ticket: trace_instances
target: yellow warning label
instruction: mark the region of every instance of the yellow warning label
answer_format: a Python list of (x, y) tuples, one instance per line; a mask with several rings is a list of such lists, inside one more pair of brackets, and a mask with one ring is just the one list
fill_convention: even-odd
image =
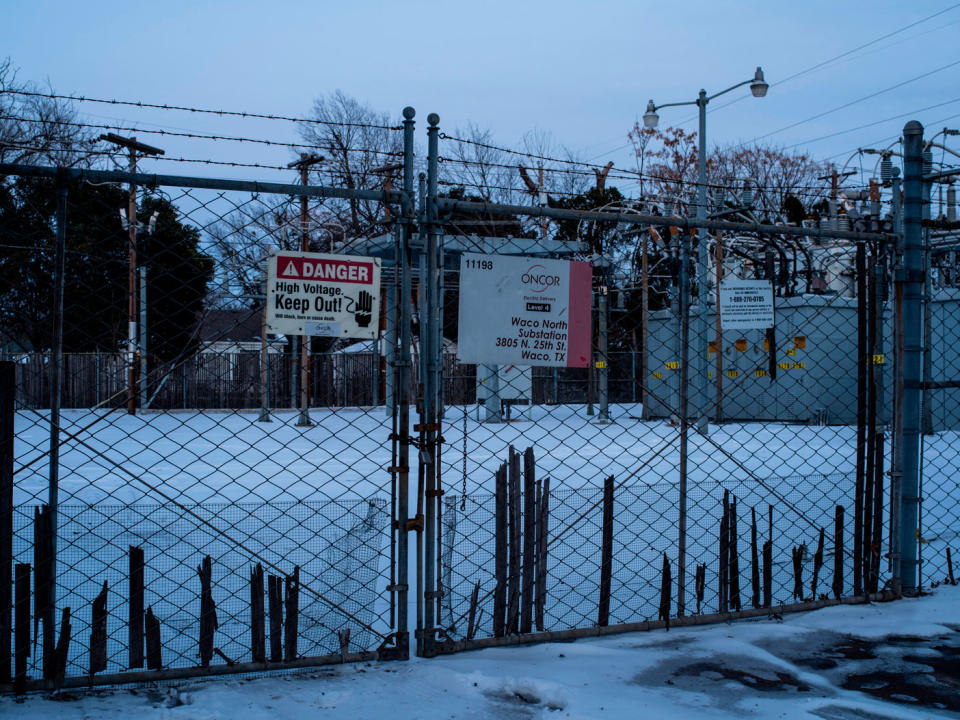
[(791, 363), (787, 362), (779, 362), (777, 365), (778, 369), (786, 370), (791, 368)]
[(732, 378), (740, 376), (739, 375), (739, 371), (735, 370), (729, 370), (725, 372), (727, 376)]
[(796, 355), (796, 350), (795, 348), (791, 348), (786, 350), (786, 355), (791, 356)]
[(885, 359), (884, 354), (875, 354), (872, 358), (873, 364), (877, 365), (881, 365), (885, 363)]
[(661, 379), (663, 377), (663, 373), (658, 371), (653, 373), (652, 372), (653, 377), (659, 379)]
[(665, 367), (668, 369), (678, 369), (679, 367), (679, 362), (677, 361), (669, 361), (665, 363)]
[(802, 361), (798, 361), (800, 362), (795, 362), (792, 364), (792, 368), (795, 369), (805, 369), (805, 363)]
[(755, 373), (755, 377), (766, 377), (767, 375), (767, 371), (762, 369), (756, 369), (754, 375)]
[(595, 368), (600, 369), (602, 369), (606, 368), (606, 364), (607, 365), (605, 361), (596, 361), (595, 364)]

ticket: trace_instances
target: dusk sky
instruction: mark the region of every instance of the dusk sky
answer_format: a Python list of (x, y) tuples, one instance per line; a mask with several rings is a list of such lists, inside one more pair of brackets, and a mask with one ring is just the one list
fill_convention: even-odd
[[(625, 2), (366, 2), (166, 2), (162, 4), (7, 0), (0, 35), (0, 52), (20, 68), (20, 78), (49, 83), (59, 93), (293, 115), (306, 114), (314, 97), (339, 89), (398, 119), (405, 104), (417, 108), (420, 137), (428, 112), (437, 112), (447, 133), (470, 122), (493, 131), (496, 142), (515, 148), (524, 132), (536, 128), (551, 133), (555, 141), (596, 162), (612, 159), (622, 169), (635, 167), (625, 136), (651, 97), (659, 103), (693, 100), (702, 86), (711, 94), (749, 77), (760, 64), (771, 87), (766, 99), (753, 99), (745, 87), (711, 103), (707, 139), (712, 146), (761, 139), (843, 163), (851, 152), (897, 135), (907, 119), (919, 119), (934, 130), (960, 122), (960, 51), (950, 49), (960, 23), (960, 4), (921, 2), (782, 2), (689, 0), (682, 3)], [(188, 114), (82, 104), (83, 118), (95, 122), (243, 134), (286, 140), (296, 139), (292, 124), (219, 119)], [(246, 153), (263, 161), (287, 162), (290, 150), (209, 146), (163, 137), (168, 154), (222, 159)], [(696, 108), (663, 109), (660, 124), (696, 128)], [(799, 77), (791, 76), (844, 53), (850, 54)], [(843, 131), (884, 120), (855, 132)]]

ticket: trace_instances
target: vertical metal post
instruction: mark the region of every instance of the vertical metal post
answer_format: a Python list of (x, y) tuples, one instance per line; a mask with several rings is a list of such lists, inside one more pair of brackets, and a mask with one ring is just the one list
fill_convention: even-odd
[(682, 617), (685, 613), (685, 590), (687, 498), (687, 481), (689, 418), (688, 388), (689, 374), (689, 322), (690, 282), (688, 269), (690, 258), (690, 235), (681, 240), (680, 293), (680, 388), (680, 434), (678, 533), (677, 616)]
[[(921, 232), (923, 252), (924, 289), (923, 310), (923, 382), (921, 406), (922, 415), (921, 430), (924, 435), (931, 435), (933, 430), (931, 399), (931, 392), (928, 384), (932, 379), (932, 276), (930, 272), (930, 263), (931, 259), (929, 229), (923, 228)], [(932, 212), (932, 182), (923, 182), (921, 190), (922, 194), (921, 216), (923, 220), (930, 220)], [(929, 148), (921, 154), (921, 174), (932, 171), (932, 157)]]
[[(300, 397), (299, 401), (300, 411), (297, 426), (312, 426), (309, 412), (310, 396), (310, 340), (307, 334), (300, 337), (299, 369)], [(301, 249), (304, 253), (309, 251), (309, 216), (308, 199), (306, 195), (302, 195), (300, 199), (301, 221)], [(299, 167), (301, 176), (301, 184), (306, 188), (309, 178), (309, 169), (308, 158), (302, 157)], [(345, 372), (342, 376), (342, 382), (345, 389), (347, 378)]]
[(13, 523), (15, 391), (15, 364), (11, 361), (0, 361), (0, 682), (8, 682), (11, 678), (11, 642), (14, 625), (14, 584)]
[(436, 346), (438, 317), (437, 245), (438, 241), (436, 200), (438, 188), (438, 156), (439, 116), (432, 112), (428, 117), (428, 138), (426, 216), (427, 229), (426, 246), (426, 274), (421, 276), (421, 283), (426, 285), (426, 312), (421, 318), (421, 352), (424, 358), (423, 420), (426, 424), (425, 433), (426, 447), (421, 449), (421, 462), (430, 462), (426, 470), (424, 544), (424, 625), (422, 639), (422, 653), (429, 656), (433, 650), (437, 592), (436, 586), (437, 468), (437, 404), (438, 370)]
[(486, 379), (484, 385), (485, 422), (490, 423), (497, 423), (502, 422), (502, 410), (500, 397), (499, 378), (499, 366), (494, 364), (487, 364), (483, 366), (486, 372)]
[[(601, 290), (598, 300), (598, 339), (599, 361), (596, 363), (598, 367), (598, 395), (599, 405), (598, 422), (609, 422), (608, 386), (609, 370), (608, 347), (608, 287), (605, 283)], [(605, 271), (603, 283), (607, 282)]]
[(415, 207), (414, 198), (414, 152), (415, 110), (409, 106), (403, 109), (403, 194), (403, 220), (401, 226), (399, 251), (397, 261), (401, 273), (399, 346), (395, 362), (396, 374), (394, 393), (398, 401), (397, 466), (393, 469), (397, 476), (397, 511), (396, 524), (398, 537), (396, 562), (397, 566), (397, 648), (400, 653), (409, 653), (408, 608), (408, 547), (410, 419), (409, 415), (410, 387), (410, 292), (411, 286), (409, 241), (413, 231)]
[[(708, 432), (709, 418), (705, 411), (707, 403), (707, 329), (708, 325), (707, 308), (707, 300), (709, 296), (710, 282), (708, 267), (707, 231), (701, 228), (697, 232), (698, 243), (696, 276), (698, 287), (696, 326), (694, 334), (694, 365), (693, 370), (695, 374), (694, 411), (697, 432), (704, 434)], [(707, 219), (707, 204), (706, 169), (707, 155), (706, 132), (706, 108), (708, 101), (706, 91), (701, 88), (697, 102), (699, 113), (698, 156), (697, 220)]]
[(895, 266), (893, 270), (894, 312), (893, 343), (893, 396), (891, 404), (892, 432), (892, 466), (890, 488), (890, 508), (889, 553), (892, 590), (898, 595), (901, 591), (901, 580), (899, 575), (901, 567), (900, 531), (901, 491), (903, 472), (903, 422), (902, 403), (904, 390), (903, 367), (904, 334), (903, 311), (903, 282), (897, 277), (902, 277), (903, 245), (900, 200), (900, 190), (899, 169), (895, 169), (892, 185), (893, 199), (892, 203), (893, 213), (894, 232), (897, 236), (897, 246), (895, 250)]
[(51, 514), (50, 523), (50, 546), (52, 555), (50, 559), (51, 577), (49, 605), (52, 609), (56, 605), (57, 571), (56, 565), (58, 538), (60, 420), (62, 381), (62, 360), (64, 293), (65, 249), (67, 198), (67, 187), (61, 183), (57, 189), (56, 240), (54, 270), (54, 293), (52, 306), (54, 315), (50, 375), (51, 381), (50, 416), (49, 469), (48, 506)]
[(720, 288), (723, 272), (723, 243), (721, 234), (718, 230), (715, 236), (716, 243), (715, 248), (716, 263), (715, 278), (715, 366), (716, 377), (715, 382), (717, 396), (715, 414), (716, 422), (720, 423), (723, 419), (723, 343), (722, 323), (720, 313)]
[[(129, 186), (127, 216), (129, 242), (128, 255), (128, 374), (127, 414), (136, 414), (136, 393), (135, 388), (137, 371), (136, 362), (137, 322), (137, 284), (136, 280), (137, 268), (136, 197), (136, 186), (131, 182)], [(136, 174), (136, 149), (129, 147), (129, 173)]]
[(258, 422), (271, 422), (269, 408), (270, 403), (269, 394), (269, 385), (270, 381), (269, 368), (269, 346), (267, 336), (267, 311), (266, 300), (264, 300), (264, 305), (261, 314), (260, 363), (259, 374), (261, 407)]
[[(395, 282), (386, 287), (386, 326), (384, 339), (386, 368), (385, 383), (385, 399), (386, 416), (391, 418), (396, 403), (395, 366), (397, 346), (396, 297)], [(399, 259), (395, 267), (395, 271), (400, 272)]]
[(650, 375), (648, 363), (649, 353), (649, 317), (649, 286), (648, 273), (649, 243), (651, 239), (645, 234), (641, 234), (642, 242), (641, 259), (641, 366), (640, 401), (642, 405), (641, 418), (646, 421), (649, 417), (649, 411), (646, 387)]
[(141, 265), (139, 269), (140, 278), (140, 295), (139, 299), (140, 321), (139, 333), (140, 337), (139, 347), (140, 365), (139, 393), (141, 410), (145, 410), (148, 404), (147, 393), (147, 379), (148, 375), (147, 358), (147, 269), (145, 265)]
[[(929, 229), (922, 229), (923, 255), (922, 265), (924, 272), (923, 313), (923, 384), (921, 405), (922, 411), (922, 421), (921, 428), (924, 435), (933, 435), (933, 426), (931, 396), (932, 394), (928, 384), (932, 379), (932, 278), (929, 270), (931, 257), (930, 246)], [(930, 183), (924, 182), (926, 189), (924, 201), (924, 219), (929, 219), (929, 201), (928, 196)]]
[(902, 423), (902, 463), (900, 529), (900, 572), (895, 574), (901, 578), (904, 593), (915, 593), (918, 589), (918, 543), (920, 455), (920, 407), (922, 387), (922, 353), (921, 336), (923, 277), (922, 212), (923, 183), (921, 154), (923, 127), (919, 122), (911, 121), (904, 126), (904, 259), (899, 281), (903, 283), (904, 308), (903, 317), (904, 329)]

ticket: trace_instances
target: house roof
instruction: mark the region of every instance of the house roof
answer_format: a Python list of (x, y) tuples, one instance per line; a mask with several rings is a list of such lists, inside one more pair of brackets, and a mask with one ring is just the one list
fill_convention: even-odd
[(204, 313), (200, 319), (199, 336), (200, 341), (209, 342), (222, 340), (243, 341), (251, 341), (260, 339), (262, 317), (260, 310), (242, 309), (214, 309)]

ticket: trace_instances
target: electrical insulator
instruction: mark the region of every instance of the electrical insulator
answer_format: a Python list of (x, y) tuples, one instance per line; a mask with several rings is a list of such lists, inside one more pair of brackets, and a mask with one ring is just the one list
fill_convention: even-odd
[(929, 175), (932, 171), (932, 166), (933, 162), (932, 153), (929, 149), (922, 151), (922, 171), (924, 175)]
[(840, 214), (837, 219), (837, 229), (843, 231), (848, 231), (850, 228), (850, 221), (849, 217), (845, 214)]
[(881, 160), (880, 167), (881, 180), (885, 187), (891, 185), (892, 175), (892, 162), (889, 155), (883, 155)]
[(952, 185), (947, 188), (946, 196), (947, 200), (947, 220), (950, 222), (956, 222), (957, 216), (956, 191)]
[(751, 186), (749, 182), (744, 184), (744, 188), (742, 194), (742, 202), (745, 207), (752, 207), (753, 203), (753, 191)]

